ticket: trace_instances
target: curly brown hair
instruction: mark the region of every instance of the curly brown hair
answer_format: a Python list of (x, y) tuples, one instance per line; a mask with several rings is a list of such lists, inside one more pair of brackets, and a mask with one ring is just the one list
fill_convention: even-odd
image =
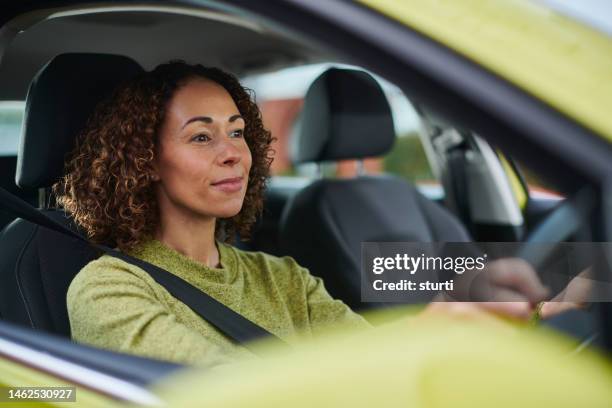
[(272, 159), (272, 135), (264, 127), (260, 111), (254, 101), (254, 93), (240, 84), (236, 77), (217, 68), (188, 64), (182, 61), (171, 61), (142, 74), (118, 87), (108, 98), (98, 104), (65, 164), (65, 176), (52, 186), (57, 202), (70, 214), (92, 242), (116, 245), (122, 252), (131, 249), (148, 236), (152, 236), (159, 221), (158, 208), (154, 192), (153, 163), (159, 141), (159, 131), (164, 120), (167, 104), (178, 89), (191, 80), (201, 78), (214, 81), (225, 88), (231, 96), (245, 122), (244, 136), (253, 158), (246, 193), (241, 211), (233, 217), (217, 221), (216, 237), (230, 243), (238, 233), (242, 240), (248, 239), (251, 228), (263, 208), (263, 195)]

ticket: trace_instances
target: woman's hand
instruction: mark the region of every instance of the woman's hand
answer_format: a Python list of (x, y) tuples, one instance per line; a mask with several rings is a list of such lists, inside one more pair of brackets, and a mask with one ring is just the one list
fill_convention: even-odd
[(545, 302), (540, 309), (540, 315), (543, 320), (554, 316), (569, 310), (584, 308), (592, 288), (591, 269), (587, 268), (578, 275), (572, 279), (565, 289), (549, 301)]
[[(451, 293), (445, 293), (435, 299), (433, 303), (426, 310), (430, 308), (435, 312), (444, 311), (454, 315), (486, 311), (498, 315), (526, 321), (531, 315), (536, 304), (546, 299), (549, 291), (541, 283), (534, 269), (524, 260), (517, 258), (503, 258), (489, 262), (485, 270), (476, 275), (467, 274), (457, 280), (456, 289)], [(448, 305), (435, 305), (437, 302), (444, 302)], [(457, 303), (453, 306), (448, 304)]]
[[(520, 258), (502, 258), (489, 263), (485, 271), (477, 276), (466, 276), (457, 280), (457, 288), (452, 294), (446, 293), (439, 295), (423, 312), (424, 316), (442, 313), (461, 319), (483, 319), (483, 313), (490, 313), (503, 317), (508, 317), (524, 321), (530, 318), (535, 310), (535, 305), (546, 299), (549, 291), (541, 283), (535, 271), (530, 264)], [(570, 282), (564, 290), (548, 301), (544, 302), (539, 312), (542, 319), (547, 319), (568, 310), (583, 308), (591, 291), (590, 268), (583, 271)]]

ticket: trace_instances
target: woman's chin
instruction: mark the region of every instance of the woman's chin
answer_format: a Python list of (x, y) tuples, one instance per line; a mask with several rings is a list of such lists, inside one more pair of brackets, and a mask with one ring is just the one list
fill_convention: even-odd
[(234, 208), (230, 208), (221, 210), (215, 214), (216, 218), (223, 219), (227, 218), (231, 218), (237, 215), (240, 211), (242, 207), (240, 206), (241, 207)]

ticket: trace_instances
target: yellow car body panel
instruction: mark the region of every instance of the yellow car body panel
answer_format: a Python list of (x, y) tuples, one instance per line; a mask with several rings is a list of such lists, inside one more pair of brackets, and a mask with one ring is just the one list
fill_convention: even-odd
[(314, 341), (293, 352), (280, 351), (276, 357), (199, 372), (184, 372), (158, 385), (158, 394), (171, 405), (184, 408), (197, 407), (316, 407), (320, 406), (349, 407), (477, 407), (494, 406), (499, 408), (574, 407), (609, 407), (612, 400), (612, 369), (606, 360), (586, 350), (577, 354), (572, 352), (576, 345), (553, 333), (542, 334), (530, 326), (518, 326), (484, 317), (479, 321), (462, 321), (431, 318), (411, 320), (405, 319), (350, 336), (335, 334)]
[(598, 31), (533, 2), (512, 0), (357, 0), (369, 7), (439, 42), (499, 75), (600, 135), (612, 141), (612, 38)]

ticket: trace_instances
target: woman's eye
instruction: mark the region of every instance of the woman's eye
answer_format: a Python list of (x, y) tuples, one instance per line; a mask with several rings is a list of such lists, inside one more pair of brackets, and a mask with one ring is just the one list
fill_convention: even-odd
[(206, 142), (210, 140), (210, 139), (207, 135), (203, 134), (199, 134), (192, 137), (191, 141), (200, 142)]
[(244, 133), (243, 129), (238, 129), (231, 132), (231, 134), (232, 137), (240, 138), (243, 137), (243, 133)]

